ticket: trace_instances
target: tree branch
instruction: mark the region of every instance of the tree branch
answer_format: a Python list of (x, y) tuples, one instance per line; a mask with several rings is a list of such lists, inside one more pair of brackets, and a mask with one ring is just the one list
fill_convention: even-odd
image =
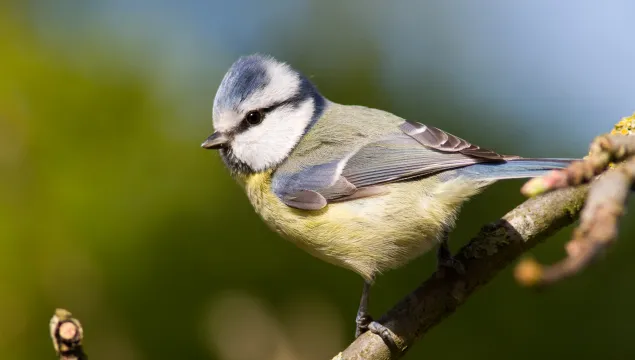
[(546, 195), (529, 199), (496, 222), (484, 226), (476, 236), (456, 254), (456, 258), (464, 265), (466, 270), (463, 275), (446, 272), (445, 276), (440, 277), (436, 273), (382, 316), (379, 321), (390, 329), (402, 351), (398, 353), (391, 353), (380, 337), (368, 332), (359, 337), (346, 349), (334, 358), (338, 360), (360, 359), (371, 360), (391, 360), (400, 358), (413, 343), (430, 329), (452, 313), (476, 290), (487, 283), (510, 263), (526, 251), (564, 227), (571, 224), (577, 217), (587, 194), (587, 186), (583, 186), (576, 188), (559, 190)]
[[(635, 183), (635, 137), (626, 137), (617, 135), (631, 135), (635, 130), (635, 115), (621, 119), (610, 134), (599, 137), (593, 142), (589, 156), (583, 161), (575, 162), (565, 170), (553, 172), (543, 177), (532, 180), (523, 187), (523, 192), (532, 196), (556, 189), (561, 189), (545, 195), (529, 199), (496, 222), (483, 227), (471, 241), (459, 251), (456, 257), (465, 267), (466, 271), (462, 275), (447, 271), (443, 277), (436, 273), (382, 316), (379, 321), (393, 332), (393, 336), (401, 350), (391, 353), (380, 337), (367, 331), (333, 359), (395, 360), (399, 358), (425, 333), (452, 313), (476, 290), (489, 282), (492, 278), (523, 253), (578, 218), (588, 193), (589, 197), (582, 214), (582, 222), (574, 234), (574, 239), (567, 244), (568, 257), (556, 265), (544, 268), (534, 261), (521, 262), (516, 269), (516, 277), (525, 284), (536, 285), (551, 283), (576, 273), (585, 267), (617, 237), (617, 221), (624, 210), (625, 201)], [(611, 165), (616, 169), (600, 176), (596, 176)], [(624, 161), (615, 166), (612, 162)]]

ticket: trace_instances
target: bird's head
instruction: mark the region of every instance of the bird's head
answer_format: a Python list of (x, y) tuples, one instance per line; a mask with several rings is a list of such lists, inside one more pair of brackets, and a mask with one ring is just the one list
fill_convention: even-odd
[(257, 54), (239, 58), (230, 68), (221, 82), (214, 101), (213, 118), (214, 133), (203, 142), (202, 147), (208, 149), (219, 149), (226, 164), (232, 172), (243, 173), (254, 173), (274, 168), (286, 159), (302, 137), (320, 116), (326, 105), (326, 101), (318, 92), (308, 79), (285, 63), (280, 62), (271, 57)]

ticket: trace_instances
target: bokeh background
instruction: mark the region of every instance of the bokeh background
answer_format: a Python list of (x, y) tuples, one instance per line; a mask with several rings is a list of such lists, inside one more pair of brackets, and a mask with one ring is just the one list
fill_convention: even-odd
[[(633, 1), (385, 1), (291, 0), (273, 1), (27, 0), (0, 0), (0, 359), (54, 359), (46, 325), (56, 306), (69, 309), (84, 323), (90, 359), (155, 359), (292, 360), (330, 359), (351, 340), (362, 281), (357, 275), (318, 261), (270, 232), (260, 221), (215, 154), (198, 147), (211, 130), (212, 98), (225, 71), (238, 56), (255, 52), (270, 53), (308, 74), (326, 96), (338, 102), (383, 108), (407, 118), (438, 126), (483, 146), (527, 156), (583, 157), (592, 138), (635, 110)], [(532, 292), (515, 285), (509, 269), (418, 343), (406, 357), (440, 359), (635, 358), (634, 264), (635, 252), (633, 215), (624, 219), (620, 240), (604, 260), (577, 277), (544, 292)], [(499, 183), (465, 206), (451, 245), (457, 250), (483, 223), (491, 222), (522, 201), (518, 182)], [(432, 272), (435, 258), (430, 255), (379, 278), (372, 297), (372, 313), (381, 314)], [(569, 228), (533, 251), (543, 261), (553, 261), (564, 255), (563, 244), (570, 235)]]

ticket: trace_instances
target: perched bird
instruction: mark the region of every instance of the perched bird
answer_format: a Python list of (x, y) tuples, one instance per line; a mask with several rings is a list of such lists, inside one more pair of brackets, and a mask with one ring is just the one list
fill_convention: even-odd
[(216, 94), (213, 111), (214, 132), (201, 146), (207, 149), (218, 149), (227, 168), (244, 189), (255, 210), (272, 229), (318, 258), (356, 272), (364, 278), (364, 285), (358, 314), (356, 336), (369, 329), (381, 336), (388, 344), (392, 341), (384, 326), (373, 321), (367, 312), (369, 289), (377, 274), (403, 265), (438, 245), (438, 265), (462, 269), (452, 258), (447, 245), (448, 232), (453, 228), (458, 211), (462, 203), (496, 180), (538, 176), (551, 169), (566, 167), (570, 159), (528, 159), (500, 154), (477, 146), (437, 128), (406, 120), (385, 111), (359, 106), (343, 105), (327, 100), (306, 77), (286, 64), (264, 55), (250, 55), (238, 59), (225, 75)]

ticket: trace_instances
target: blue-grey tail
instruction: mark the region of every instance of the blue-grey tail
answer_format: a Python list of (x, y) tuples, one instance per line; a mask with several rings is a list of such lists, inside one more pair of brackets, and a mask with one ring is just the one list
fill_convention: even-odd
[(491, 181), (507, 179), (530, 178), (540, 176), (551, 170), (565, 168), (573, 161), (578, 159), (543, 158), (545, 159), (517, 158), (519, 159), (510, 159), (505, 162), (495, 163), (481, 163), (454, 170), (452, 176), (461, 176), (476, 180)]

